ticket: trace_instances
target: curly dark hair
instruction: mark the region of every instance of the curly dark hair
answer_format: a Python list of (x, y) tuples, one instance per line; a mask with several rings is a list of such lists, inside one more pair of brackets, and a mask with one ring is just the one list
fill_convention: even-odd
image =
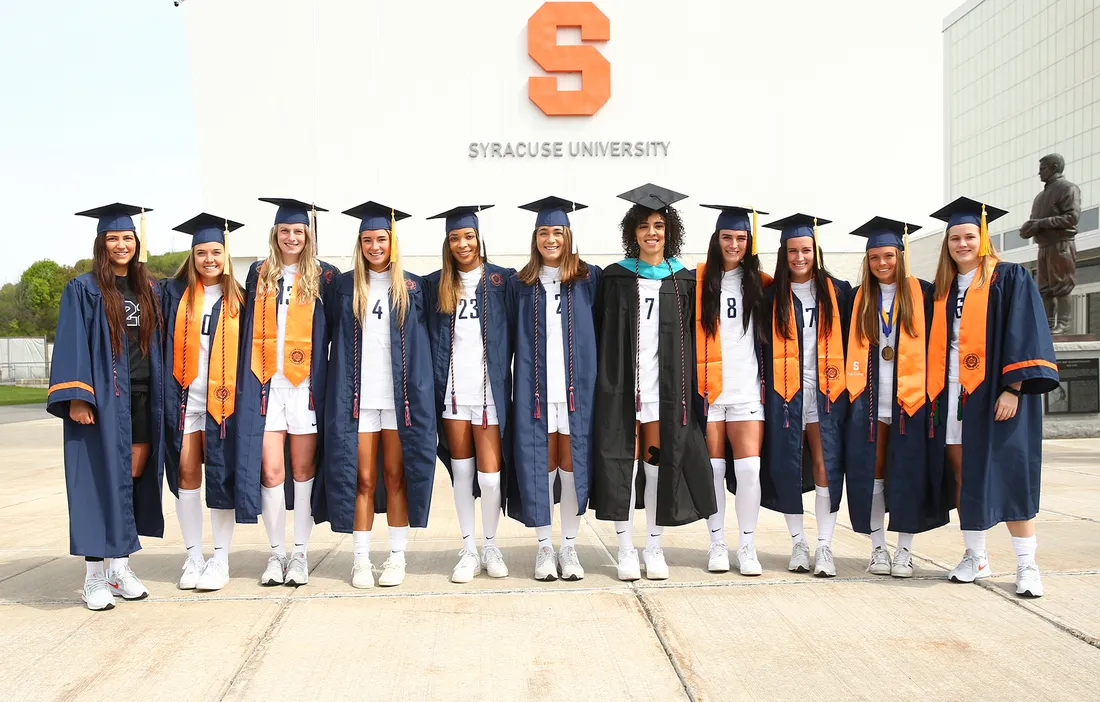
[(654, 211), (661, 214), (665, 222), (665, 239), (664, 258), (674, 258), (680, 255), (684, 239), (684, 227), (678, 211), (673, 207), (669, 206), (661, 210), (653, 210), (647, 207), (635, 204), (625, 215), (620, 225), (623, 251), (627, 258), (638, 258), (640, 254), (640, 248), (635, 235), (638, 225), (645, 221)]

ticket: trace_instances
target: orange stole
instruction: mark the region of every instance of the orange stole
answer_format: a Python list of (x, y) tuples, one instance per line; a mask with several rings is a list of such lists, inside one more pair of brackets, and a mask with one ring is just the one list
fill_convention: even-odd
[[(827, 337), (823, 333), (824, 326), (819, 321), (817, 350), (818, 360), (818, 389), (824, 383), (828, 410), (832, 402), (838, 400), (847, 387), (840, 376), (844, 367), (843, 335), (838, 304), (833, 283), (829, 279), (828, 290), (833, 307), (831, 331)], [(801, 387), (801, 365), (798, 341), (786, 339), (780, 335), (777, 323), (773, 322), (772, 333), (773, 355), (777, 349), (782, 349), (782, 354), (773, 358), (773, 368), (775, 389), (788, 404)], [(797, 330), (792, 292), (788, 292), (792, 298), (789, 316), (789, 329)], [(773, 300), (773, 320), (775, 316), (775, 304)]]
[[(910, 417), (925, 403), (926, 358), (925, 353), (925, 322), (922, 291), (919, 279), (910, 276), (908, 280), (913, 312), (913, 325), (917, 332), (915, 336), (910, 335), (898, 319), (898, 346), (895, 362), (897, 370), (897, 401)], [(849, 332), (846, 379), (849, 396), (853, 400), (862, 394), (867, 385), (867, 371), (872, 362), (869, 356), (869, 339), (861, 339), (854, 319)], [(852, 312), (857, 315), (861, 305), (862, 285), (856, 292)]]
[[(207, 410), (221, 427), (224, 439), (224, 421), (235, 412), (236, 381), (235, 375), (239, 350), (239, 315), (229, 315), (228, 306), (223, 298), (220, 318), (215, 330), (211, 357), (208, 369)], [(201, 316), (204, 302), (204, 287), (198, 284), (186, 291), (175, 318), (173, 360), (173, 376), (182, 387), (180, 430), (183, 429), (185, 404), (187, 390), (197, 377), (200, 349), (201, 322), (194, 323), (193, 315), (197, 312)], [(186, 308), (190, 298), (190, 314)], [(218, 355), (215, 363), (214, 349)]]
[[(297, 387), (310, 376), (312, 351), (313, 298), (302, 302), (296, 293), (302, 276), (299, 271), (292, 287), (288, 308), (284, 344), (284, 374), (291, 383)], [(253, 322), (251, 369), (262, 385), (266, 384), (277, 371), (277, 291), (273, 288), (265, 292), (257, 290), (255, 302), (257, 309)], [(262, 267), (259, 273), (262, 279), (263, 271)]]
[[(960, 384), (967, 395), (972, 394), (984, 379), (986, 366), (986, 338), (989, 294), (993, 278), (993, 270), (990, 270), (984, 284), (979, 284), (977, 277), (972, 283), (964, 299), (959, 336), (959, 374)], [(929, 336), (927, 390), (934, 403), (945, 387), (948, 356), (947, 331), (947, 299), (949, 295), (945, 293), (941, 299), (934, 300), (934, 307), (932, 328)]]

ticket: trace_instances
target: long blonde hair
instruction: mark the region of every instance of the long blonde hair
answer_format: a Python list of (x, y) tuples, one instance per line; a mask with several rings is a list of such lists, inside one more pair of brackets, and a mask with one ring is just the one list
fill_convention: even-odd
[[(234, 317), (238, 315), (243, 299), (241, 288), (237, 283), (234, 276), (231, 256), (225, 249), (225, 263), (220, 283), (222, 290), (222, 303), (228, 315)], [(181, 264), (175, 275), (175, 279), (186, 283), (188, 290), (193, 290), (202, 283), (194, 262), (195, 258), (193, 247), (187, 257)], [(189, 319), (194, 319), (194, 311), (192, 307), (194, 296), (190, 294), (185, 296), (186, 300), (186, 313)]]
[[(572, 249), (573, 234), (569, 226), (564, 226), (564, 239), (563, 243), (564, 251), (560, 260), (559, 269), (562, 283), (568, 283), (584, 276), (588, 269), (587, 265)], [(538, 227), (532, 233), (530, 258), (528, 262), (520, 271), (517, 277), (519, 281), (527, 285), (532, 285), (538, 280), (542, 264), (542, 257), (538, 250), (537, 236)]]
[[(313, 235), (309, 225), (304, 225), (306, 239), (297, 266), (297, 271), (300, 276), (300, 284), (295, 288), (299, 302), (303, 302), (320, 297), (320, 267), (313, 246)], [(271, 228), (269, 239), (269, 255), (262, 266), (258, 283), (258, 292), (265, 295), (276, 289), (282, 276), (282, 256), (277, 237), (278, 225)]]
[[(934, 287), (935, 300), (940, 300), (946, 297), (950, 292), (953, 281), (958, 272), (957, 266), (951, 257), (948, 245), (950, 226), (944, 236), (937, 265)], [(978, 269), (977, 286), (981, 287), (992, 277), (992, 273), (996, 265), (1000, 260), (992, 241), (988, 245), (991, 253), (981, 258)]]
[[(389, 269), (391, 279), (389, 297), (400, 326), (404, 325), (409, 306), (409, 294), (405, 282), (405, 277), (399, 248), (391, 232), (389, 241), (392, 253)], [(362, 251), (361, 237), (357, 237), (353, 255), (353, 311), (356, 319), (363, 320), (368, 313), (370, 285), (369, 265)]]
[[(861, 342), (878, 338), (879, 321), (881, 312), (878, 304), (879, 282), (870, 269), (869, 257), (865, 254), (862, 264), (862, 273), (860, 286), (861, 297), (856, 324), (858, 337)], [(904, 258), (906, 254), (899, 250), (896, 271), (896, 281), (897, 320), (900, 330), (902, 327), (909, 336), (916, 336), (916, 330), (913, 324), (913, 313), (916, 302), (912, 300), (911, 291)]]
[[(438, 292), (438, 311), (444, 314), (452, 314), (456, 311), (462, 287), (458, 267), (450, 250), (450, 231), (444, 240), (442, 251), (442, 264)], [(475, 236), (478, 243), (478, 254), (482, 268), (482, 278), (485, 274), (485, 267), (488, 262), (484, 247), (479, 231), (475, 229)]]

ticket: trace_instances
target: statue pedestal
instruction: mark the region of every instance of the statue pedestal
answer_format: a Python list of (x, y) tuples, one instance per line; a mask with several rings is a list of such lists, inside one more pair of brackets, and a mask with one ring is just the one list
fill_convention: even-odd
[(1100, 342), (1092, 335), (1054, 336), (1055, 355), (1059, 366), (1060, 387), (1044, 396), (1044, 438), (1083, 438), (1100, 437)]

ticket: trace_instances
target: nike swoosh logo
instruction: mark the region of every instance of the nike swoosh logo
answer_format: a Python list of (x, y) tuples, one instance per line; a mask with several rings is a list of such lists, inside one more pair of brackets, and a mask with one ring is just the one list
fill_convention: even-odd
[(760, 411), (758, 410), (752, 410), (754, 411), (750, 411), (750, 414), (754, 415), (758, 413)]
[(980, 572), (980, 571), (984, 570), (987, 566), (987, 564), (985, 565), (979, 565), (978, 571)]
[(625, 529), (624, 531), (616, 531), (617, 535), (621, 535), (625, 533), (626, 533)]
[(712, 533), (716, 533), (720, 531), (722, 529), (720, 528), (716, 529), (712, 529), (711, 532)]

